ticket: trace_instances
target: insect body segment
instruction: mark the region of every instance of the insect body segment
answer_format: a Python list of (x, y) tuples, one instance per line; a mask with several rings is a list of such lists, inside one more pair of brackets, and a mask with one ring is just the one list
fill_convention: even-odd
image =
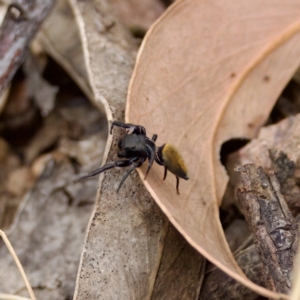
[(181, 156), (174, 146), (170, 144), (165, 144), (159, 148), (155, 144), (157, 137), (155, 133), (151, 139), (147, 137), (145, 128), (143, 126), (120, 122), (121, 121), (113, 121), (110, 132), (112, 134), (113, 127), (116, 126), (126, 129), (126, 134), (119, 140), (118, 145), (119, 150), (118, 155), (119, 158), (124, 158), (124, 160), (118, 160), (114, 162), (110, 162), (86, 175), (80, 178), (79, 180), (85, 179), (94, 176), (114, 167), (129, 167), (127, 171), (124, 174), (119, 184), (117, 191), (118, 192), (124, 182), (129, 175), (135, 168), (140, 167), (148, 158), (148, 166), (145, 177), (146, 178), (152, 166), (154, 161), (165, 167), (164, 180), (166, 177), (168, 170), (176, 176), (176, 190), (179, 195), (179, 177), (188, 180), (187, 169)]
[(182, 179), (188, 180), (189, 178), (187, 174), (187, 169), (185, 165), (184, 161), (182, 157), (176, 148), (172, 145), (167, 143), (160, 147), (158, 147), (157, 156), (157, 163), (164, 166), (165, 168), (164, 177), (163, 179), (165, 180), (167, 173), (168, 170), (176, 176), (176, 186), (177, 192), (179, 195), (179, 178), (184, 178)]
[(172, 145), (167, 143), (161, 147), (158, 148), (158, 155), (160, 159), (164, 164), (170, 172), (171, 172), (175, 175), (186, 180), (190, 179), (189, 178), (187, 174), (187, 169), (185, 165), (184, 161), (182, 157), (176, 148)]

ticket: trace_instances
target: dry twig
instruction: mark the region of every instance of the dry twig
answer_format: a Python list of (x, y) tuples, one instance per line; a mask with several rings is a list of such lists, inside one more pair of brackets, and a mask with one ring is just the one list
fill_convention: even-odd
[[(13, 258), (21, 274), (26, 286), (30, 296), (32, 300), (36, 300), (36, 298), (34, 294), (31, 286), (27, 278), (24, 270), (13, 248), (10, 242), (5, 233), (1, 230), (0, 231), (0, 235)], [(13, 299), (18, 299), (16, 298), (10, 298)]]
[(238, 190), (237, 194), (243, 212), (253, 234), (255, 243), (258, 249), (261, 260), (263, 264), (263, 270), (267, 287), (274, 291), (284, 293), (289, 293), (291, 286), (291, 273), (298, 243), (298, 226), (293, 217), (280, 191), (280, 187), (274, 172), (265, 173), (262, 168), (253, 164), (249, 164), (244, 166), (238, 166), (236, 169), (240, 174), (243, 184), (243, 188)]
[(39, 27), (49, 12), (55, 1), (56, 0), (38, 0), (34, 1), (24, 0), (18, 0), (9, 6), (7, 13), (0, 29), (0, 93), (3, 91), (10, 81), (23, 60), (25, 54), (29, 43), (36, 33)]

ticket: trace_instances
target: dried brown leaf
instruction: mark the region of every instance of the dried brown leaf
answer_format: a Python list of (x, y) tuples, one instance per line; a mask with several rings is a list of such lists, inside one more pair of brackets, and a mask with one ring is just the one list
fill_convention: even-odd
[[(227, 243), (219, 219), (218, 207), (227, 182), (226, 174), (219, 160), (219, 151), (223, 142), (234, 137), (254, 137), (267, 118), (271, 109), (280, 93), (299, 65), (300, 37), (300, 4), (297, 0), (267, 1), (227, 1), (226, 6), (222, 0), (188, 0), (176, 2), (149, 31), (141, 48), (129, 90), (126, 121), (143, 125), (148, 129), (148, 135), (155, 133), (159, 136), (157, 144), (171, 142), (180, 150), (185, 159), (189, 169), (189, 181), (181, 183), (181, 196), (176, 195), (174, 176), (168, 176), (166, 182), (162, 182), (163, 170), (158, 166), (153, 167), (145, 183), (149, 191), (161, 208), (176, 227), (199, 252), (228, 274), (256, 292), (271, 298), (286, 298), (287, 296), (276, 294), (254, 284), (246, 278), (234, 260)], [(143, 179), (145, 173), (145, 167), (138, 171)]]

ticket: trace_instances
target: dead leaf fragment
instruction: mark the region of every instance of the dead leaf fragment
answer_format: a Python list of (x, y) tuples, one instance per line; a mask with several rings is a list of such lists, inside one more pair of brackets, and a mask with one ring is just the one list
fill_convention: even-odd
[[(92, 299), (150, 299), (153, 292), (153, 288), (163, 249), (164, 240), (169, 223), (149, 194), (135, 172), (130, 175), (117, 195), (116, 186), (123, 175), (123, 170), (111, 170), (100, 176), (97, 201), (90, 221), (78, 273), (74, 300), (87, 298)], [(126, 95), (128, 85), (133, 66), (136, 49), (136, 43), (128, 33), (109, 11), (109, 1), (98, 0), (90, 1), (77, 1), (71, 1), (78, 23), (82, 39), (86, 65), (92, 90), (95, 96), (95, 101), (104, 105), (108, 120), (123, 120)], [(116, 129), (113, 136), (109, 135), (103, 160), (117, 160), (116, 156), (118, 140), (124, 132)]]

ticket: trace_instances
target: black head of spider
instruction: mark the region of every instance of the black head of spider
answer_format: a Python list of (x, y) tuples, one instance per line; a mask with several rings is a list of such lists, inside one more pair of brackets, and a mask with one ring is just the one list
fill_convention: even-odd
[(145, 151), (145, 147), (148, 143), (150, 147), (153, 147), (154, 142), (147, 140), (147, 136), (140, 134), (127, 134), (121, 139), (118, 145), (119, 147), (118, 157), (129, 158), (136, 157), (143, 158), (147, 158), (147, 152)]
[(118, 153), (118, 158), (124, 158), (123, 160), (119, 160), (107, 163), (103, 166), (80, 178), (79, 180), (94, 176), (114, 167), (129, 167), (123, 176), (119, 184), (117, 191), (118, 192), (123, 183), (131, 172), (136, 168), (139, 167), (148, 159), (148, 167), (146, 171), (145, 179), (152, 166), (154, 160), (159, 164), (165, 166), (165, 172), (164, 179), (166, 178), (167, 170), (171, 172), (176, 176), (177, 182), (176, 187), (178, 195), (179, 193), (178, 187), (179, 183), (179, 178), (188, 179), (186, 167), (180, 154), (172, 145), (166, 144), (161, 147), (156, 147), (155, 142), (157, 138), (156, 134), (153, 135), (151, 139), (147, 137), (145, 128), (143, 126), (125, 123), (118, 121), (112, 122), (110, 133), (112, 134), (113, 127), (116, 126), (126, 129), (126, 134), (119, 140), (118, 145), (119, 150)]

